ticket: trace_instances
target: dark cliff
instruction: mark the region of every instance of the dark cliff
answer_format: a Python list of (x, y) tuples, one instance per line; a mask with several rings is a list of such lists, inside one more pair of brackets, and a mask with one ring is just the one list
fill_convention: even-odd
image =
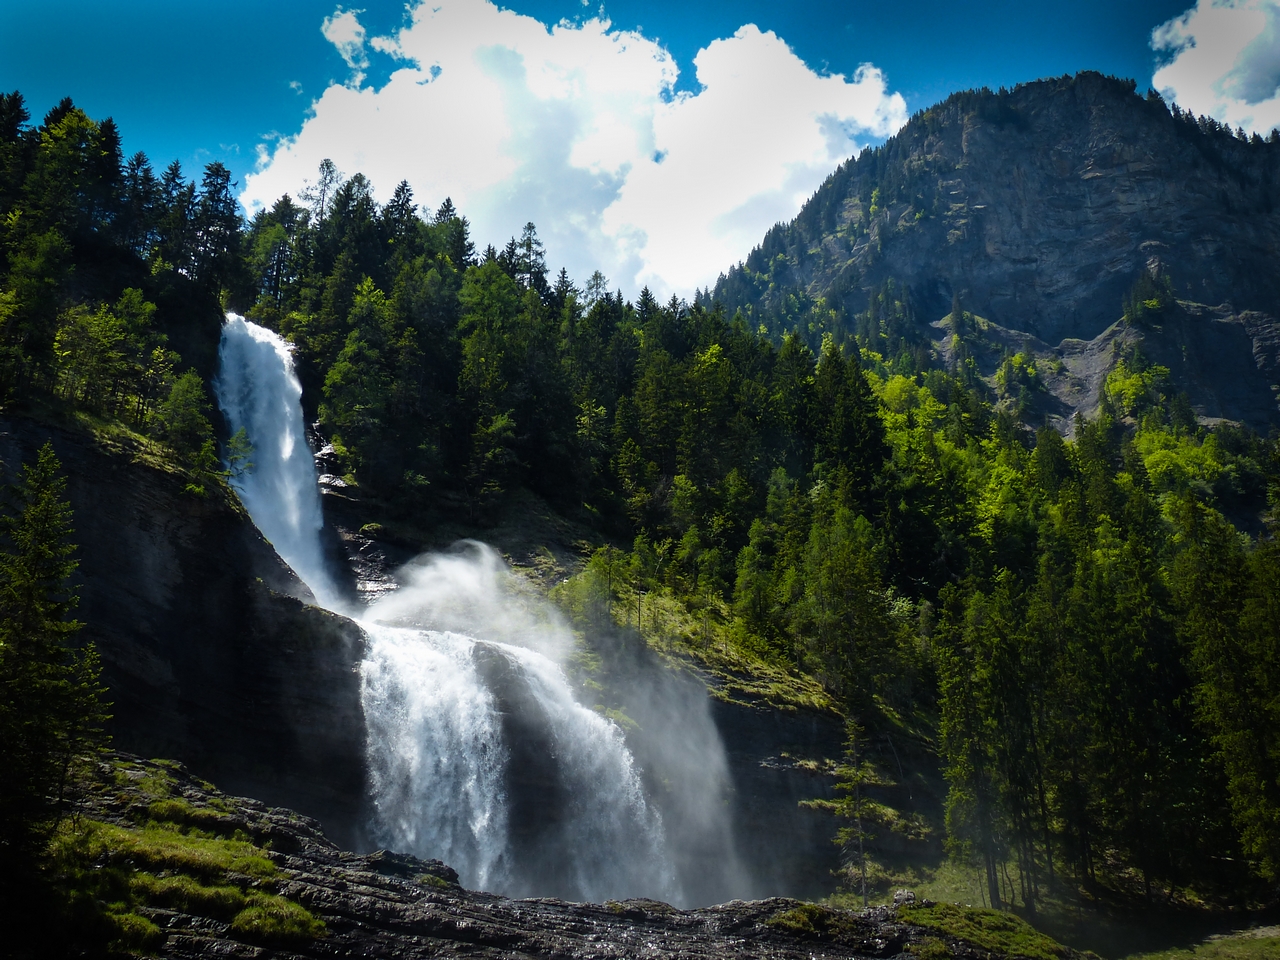
[(958, 295), (964, 309), (992, 323), (1001, 346), (1065, 362), (1069, 381), (1050, 388), (1067, 412), (1088, 411), (1097, 398), (1093, 383), (1106, 361), (1071, 365), (1121, 317), (1123, 299), (1143, 273), (1167, 279), (1176, 300), (1202, 305), (1179, 313), (1174, 323), (1139, 332), (1147, 353), (1201, 354), (1173, 377), (1203, 416), (1239, 419), (1263, 428), (1277, 416), (1272, 387), (1280, 378), (1280, 273), (1280, 143), (1241, 140), (1224, 128), (1174, 112), (1159, 98), (1137, 96), (1131, 83), (1086, 73), (1021, 85), (1012, 91), (959, 93), (918, 115), (882, 146), (839, 167), (791, 223), (773, 228), (750, 257), (718, 282), (713, 296), (779, 334), (798, 329), (812, 339), (827, 330), (838, 335), (865, 332), (872, 298), (891, 281), (907, 310), (905, 338), (931, 345), (935, 361), (942, 359), (951, 330), (929, 325), (948, 315)]
[(188, 480), (125, 450), (109, 450), (91, 436), (14, 417), (0, 423), (0, 461), (9, 473), (50, 440), (66, 472), (78, 551), (79, 619), (87, 624), (81, 635), (97, 644), (112, 705), (111, 730), (116, 746), (146, 755), (174, 758), (240, 792), (277, 804), (287, 804), (323, 821), (332, 834), (348, 844), (357, 843), (364, 792), (364, 746), (358, 670), (364, 636), (354, 623), (303, 602), (311, 597), (226, 490), (212, 488), (203, 497), (186, 489)]

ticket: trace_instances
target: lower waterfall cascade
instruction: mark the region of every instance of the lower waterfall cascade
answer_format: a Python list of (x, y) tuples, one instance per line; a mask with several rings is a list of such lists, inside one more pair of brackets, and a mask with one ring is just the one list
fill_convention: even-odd
[(464, 885), (512, 896), (547, 896), (596, 901), (644, 896), (679, 903), (686, 900), (668, 851), (662, 815), (645, 794), (641, 776), (618, 725), (578, 703), (557, 658), (571, 651), (574, 637), (553, 608), (520, 592), (500, 557), (483, 544), (469, 543), (453, 553), (420, 558), (399, 574), (400, 587), (360, 610), (345, 602), (326, 565), (320, 537), (323, 523), (315, 462), (308, 447), (290, 345), (270, 331), (230, 312), (223, 328), (214, 392), (232, 434), (243, 428), (251, 447), (251, 465), (230, 480), (257, 527), (312, 591), (319, 605), (358, 621), (370, 641), (360, 674), (366, 731), (372, 840), (388, 849), (442, 860), (457, 870)]

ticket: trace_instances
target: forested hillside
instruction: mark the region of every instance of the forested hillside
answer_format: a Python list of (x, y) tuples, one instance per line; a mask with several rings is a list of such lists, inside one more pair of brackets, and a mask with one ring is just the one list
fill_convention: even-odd
[[(948, 785), (946, 828), (953, 855), (982, 869), (990, 902), (1032, 906), (1049, 878), (1241, 899), (1264, 898), (1280, 867), (1280, 549), (1273, 535), (1280, 495), (1276, 441), (1235, 423), (1201, 424), (1174, 373), (1130, 344), (1104, 378), (1095, 419), (1076, 419), (1068, 440), (1015, 401), (1037, 378), (1035, 360), (1009, 358), (995, 388), (966, 362), (964, 339), (982, 320), (950, 293), (951, 312), (923, 313), (932, 300), (886, 278), (866, 306), (800, 328), (761, 299), (731, 312), (715, 297), (660, 303), (646, 290), (630, 303), (598, 274), (581, 283), (549, 270), (533, 224), (503, 247), (476, 250), (464, 216), (447, 200), (425, 210), (403, 182), (380, 204), (369, 181), (323, 164), (311, 189), (241, 222), (226, 169), (212, 164), (196, 184), (174, 164), (158, 177), (143, 156), (122, 160), (116, 128), (64, 102), (33, 126), (17, 93), (0, 101), (0, 380), (7, 410), (76, 419), (185, 466), (195, 491), (220, 479), (207, 388), (217, 345), (219, 303), (282, 333), (294, 343), (305, 399), (345, 476), (383, 521), (425, 525), (460, 506), (479, 535), (528, 490), (590, 529), (601, 546), (583, 575), (612, 593), (673, 601), (741, 657), (815, 678), (866, 728), (908, 723), (935, 749)], [(1178, 301), (1161, 276), (1139, 271), (1088, 302), (1097, 315), (1153, 323)], [(921, 318), (948, 321), (960, 347), (940, 353), (920, 331)], [(253, 454), (223, 435), (221, 460), (243, 466)]]

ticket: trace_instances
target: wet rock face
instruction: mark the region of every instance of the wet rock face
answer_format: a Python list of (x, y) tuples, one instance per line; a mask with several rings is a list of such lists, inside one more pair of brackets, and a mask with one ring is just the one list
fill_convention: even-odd
[(844, 736), (843, 722), (837, 715), (804, 710), (790, 712), (715, 700), (712, 712), (725, 744), (733, 790), (729, 807), (740, 855), (750, 870), (756, 895), (779, 894), (816, 899), (831, 894), (840, 865), (840, 850), (833, 840), (838, 824), (828, 812), (800, 806), (803, 801), (835, 798), (834, 779), (815, 765), (811, 768), (795, 760), (819, 761), (841, 756)]
[(572, 802), (559, 771), (557, 740), (544, 708), (539, 704), (528, 682), (499, 648), (487, 643), (476, 642), (471, 655), (500, 715), (502, 743), (509, 754), (505, 772), (510, 857), (517, 864), (540, 864), (540, 884), (544, 890), (572, 889), (572, 878), (565, 873), (572, 865), (563, 862), (561, 837)]
[(216, 489), (204, 497), (185, 491), (186, 480), (98, 448), (90, 438), (15, 419), (0, 423), (0, 460), (8, 476), (50, 439), (63, 465), (74, 515), (82, 636), (97, 645), (112, 704), (114, 744), (145, 755), (177, 758), (204, 776), (272, 803), (290, 805), (320, 819), (343, 843), (358, 845), (364, 798), (364, 744), (358, 668), (365, 639), (356, 624), (302, 602), (311, 596), (236, 505)]

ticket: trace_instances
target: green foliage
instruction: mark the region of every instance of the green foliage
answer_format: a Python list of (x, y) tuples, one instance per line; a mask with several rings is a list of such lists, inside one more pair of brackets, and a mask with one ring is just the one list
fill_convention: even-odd
[(183, 801), (161, 800), (149, 805), (151, 819), (137, 829), (85, 819), (64, 822), (50, 848), (51, 865), (60, 894), (70, 912), (71, 931), (87, 944), (96, 941), (115, 949), (156, 950), (163, 944), (166, 934), (137, 912), (140, 908), (161, 907), (228, 924), (230, 936), (248, 943), (276, 947), (300, 946), (325, 934), (325, 926), (303, 907), (270, 891), (279, 872), (262, 849), (245, 840), (221, 836), (190, 826), (193, 822), (218, 828), (217, 819)]
[(1274, 539), (1247, 553), (1239, 536), (1219, 514), (1203, 506), (1184, 502), (1178, 507), (1178, 527), (1185, 546), (1172, 569), (1172, 582), (1179, 615), (1179, 636), (1190, 651), (1195, 677), (1194, 697), (1197, 714), (1212, 742), (1225, 773), (1232, 813), (1243, 848), (1263, 876), (1274, 879), (1280, 869), (1280, 739), (1276, 730), (1280, 669), (1280, 551)]
[(812, 903), (801, 903), (794, 907), (779, 912), (766, 921), (769, 925), (795, 936), (818, 939), (836, 935), (854, 928), (847, 913)]
[(997, 370), (995, 376), (996, 391), (999, 396), (1010, 403), (1014, 411), (1020, 416), (1026, 412), (1035, 393), (1043, 389), (1040, 371), (1034, 359), (1019, 352), (1005, 358)]
[(908, 953), (923, 960), (945, 960), (951, 955), (944, 941), (934, 937), (927, 937), (917, 943), (909, 944), (907, 948)]
[(160, 877), (144, 872), (140, 872), (131, 877), (130, 891), (140, 902), (173, 909), (217, 920), (229, 921), (244, 909), (246, 902), (246, 895), (240, 888), (229, 885), (204, 885), (191, 876), (173, 875)]
[(1254, 936), (1247, 933), (1230, 937), (1217, 937), (1189, 948), (1168, 950), (1132, 956), (1129, 960), (1280, 960), (1280, 937), (1270, 936)]
[(443, 878), (432, 874), (424, 874), (417, 877), (417, 882), (425, 886), (441, 891), (456, 891), (458, 888), (456, 884), (451, 883)]
[[(217, 467), (201, 377), (210, 373), (217, 328), (200, 330), (201, 318), (220, 313), (219, 299), (228, 288), (242, 287), (241, 224), (227, 169), (216, 162), (207, 167), (199, 185), (186, 182), (176, 162), (158, 179), (143, 154), (123, 162), (118, 131), (112, 121), (95, 122), (66, 99), (36, 128), (28, 128), (21, 97), (14, 93), (0, 180), (0, 396), (50, 412), (79, 413), (156, 436), (169, 446), (168, 455), (199, 473), (215, 474)], [(166, 331), (173, 332), (203, 370), (175, 374), (184, 366)]]
[(1129, 323), (1150, 324), (1159, 322), (1165, 314), (1175, 303), (1169, 278), (1165, 273), (1155, 276), (1143, 270), (1123, 300), (1123, 312), (1124, 320)]
[(1104, 397), (1120, 415), (1137, 417), (1162, 404), (1165, 400), (1169, 370), (1161, 365), (1147, 366), (1140, 357), (1121, 359), (1107, 376), (1103, 391)]
[(254, 455), (252, 443), (248, 440), (246, 428), (242, 427), (228, 439), (224, 458), (230, 476), (239, 476), (253, 471), (255, 465), (250, 458)]
[(838, 831), (835, 840), (844, 850), (847, 856), (849, 879), (857, 878), (864, 909), (868, 904), (868, 869), (866, 845), (875, 835), (873, 828), (887, 824), (889, 810), (869, 798), (868, 788), (887, 785), (891, 783), (865, 759), (866, 745), (864, 731), (857, 721), (851, 719), (846, 722), (845, 762), (837, 767), (835, 788), (842, 796), (834, 800), (807, 801), (803, 806), (829, 810), (850, 823)]
[(247, 841), (204, 836), (198, 831), (184, 833), (181, 828), (173, 824), (152, 821), (137, 831), (108, 824), (100, 824), (78, 840), (77, 855), (92, 859), (100, 858), (150, 871), (170, 871), (191, 876), (203, 882), (217, 882), (231, 872), (258, 879), (270, 879), (279, 872), (262, 850)]
[(202, 379), (193, 371), (187, 371), (174, 380), (167, 396), (159, 405), (154, 415), (156, 428), (162, 438), (184, 459), (205, 470), (216, 468), (212, 427), (209, 420), (210, 408)]
[(324, 924), (298, 904), (278, 896), (254, 892), (249, 894), (246, 907), (235, 915), (230, 924), (230, 930), (233, 935), (248, 942), (270, 946), (289, 946), (305, 944), (323, 935), (325, 931)]
[(899, 907), (897, 911), (897, 920), (965, 940), (980, 948), (1032, 960), (1057, 960), (1068, 955), (1067, 948), (1038, 932), (1025, 921), (1014, 915), (991, 910), (964, 907), (948, 904), (922, 904)]

